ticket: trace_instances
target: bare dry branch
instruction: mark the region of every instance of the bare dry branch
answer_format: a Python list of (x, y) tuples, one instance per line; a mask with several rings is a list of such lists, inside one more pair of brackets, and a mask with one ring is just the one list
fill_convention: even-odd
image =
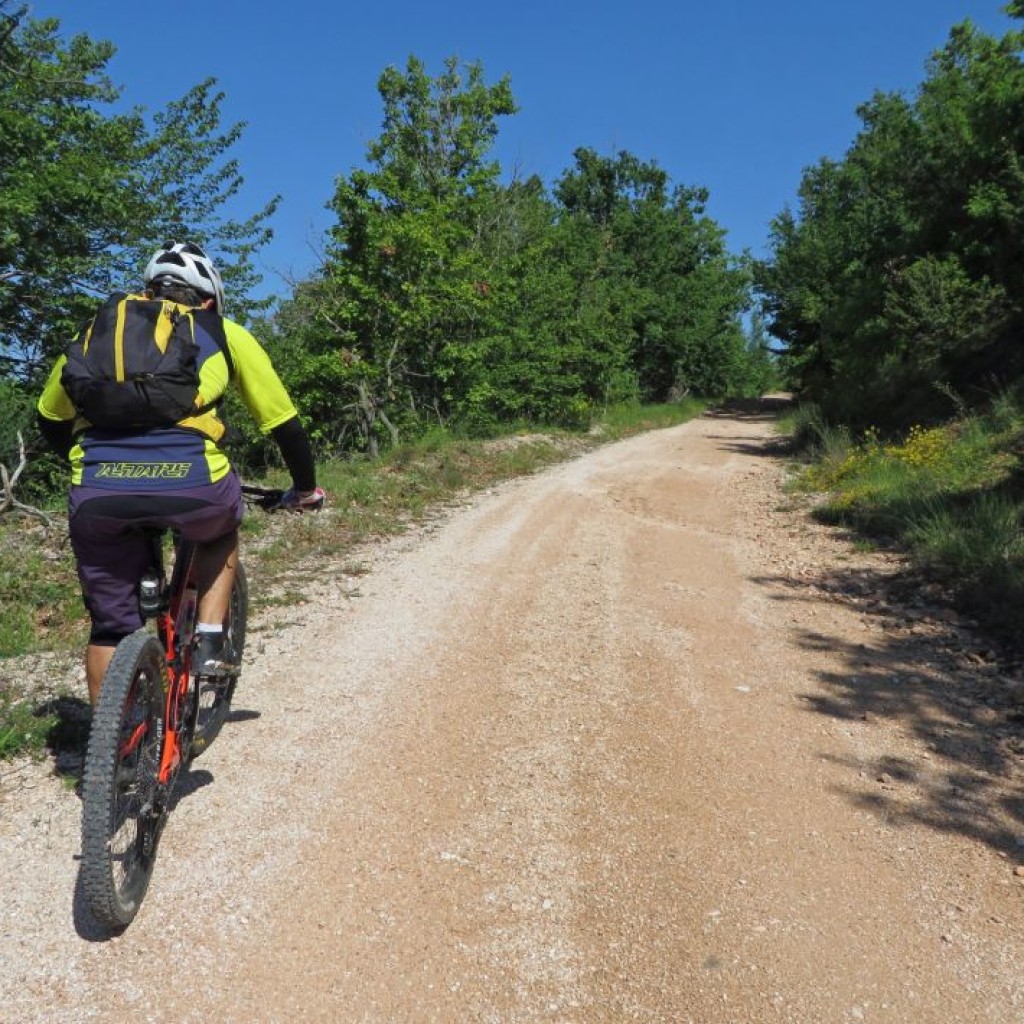
[(40, 519), (47, 528), (57, 528), (57, 523), (46, 513), (32, 506), (23, 503), (14, 498), (14, 489), (20, 476), (26, 467), (28, 463), (24, 440), (20, 431), (17, 436), (19, 448), (19, 462), (12, 475), (4, 464), (0, 464), (0, 511), (0, 515), (12, 510)]

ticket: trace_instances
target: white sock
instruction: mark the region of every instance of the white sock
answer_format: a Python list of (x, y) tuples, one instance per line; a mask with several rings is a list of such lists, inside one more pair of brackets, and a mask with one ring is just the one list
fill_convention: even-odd
[(196, 633), (201, 634), (219, 634), (223, 633), (223, 629), (222, 625), (199, 622), (196, 626)]

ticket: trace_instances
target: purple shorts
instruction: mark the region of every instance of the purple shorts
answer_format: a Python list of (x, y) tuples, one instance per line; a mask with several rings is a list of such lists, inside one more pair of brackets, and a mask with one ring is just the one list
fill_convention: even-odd
[(69, 498), (69, 530), (85, 604), (92, 621), (90, 642), (113, 643), (141, 627), (143, 621), (139, 607), (138, 582), (152, 561), (150, 541), (139, 528), (158, 527), (173, 529), (187, 539), (198, 542), (213, 541), (231, 532), (240, 523), (244, 507), (238, 477), (232, 472), (216, 483), (170, 491), (115, 492), (86, 485), (72, 487)]

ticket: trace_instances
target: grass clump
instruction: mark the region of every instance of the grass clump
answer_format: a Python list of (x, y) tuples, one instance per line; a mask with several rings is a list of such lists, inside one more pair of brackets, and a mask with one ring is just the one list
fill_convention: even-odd
[(827, 495), (815, 514), (822, 521), (849, 526), (866, 536), (893, 540), (903, 545), (920, 567), (951, 584), (965, 605), (994, 626), (1017, 629), (1024, 624), (1024, 532), (1021, 525), (1024, 508), (1024, 476), (1020, 457), (1024, 447), (1024, 414), (1016, 400), (1004, 397), (987, 413), (939, 425), (916, 425), (900, 437), (884, 438), (871, 429), (845, 447), (821, 445), (796, 479), (797, 488)]
[(700, 415), (708, 405), (703, 401), (687, 397), (678, 402), (653, 405), (642, 405), (638, 403), (627, 403), (609, 407), (594, 425), (594, 431), (609, 440), (620, 439), (650, 430), (671, 427), (688, 421)]
[(1001, 577), (1004, 584), (1019, 575), (1024, 562), (1024, 532), (1021, 528), (1021, 510), (1018, 504), (1004, 494), (981, 493), (959, 508), (949, 503), (935, 502), (933, 508), (908, 523), (907, 538), (924, 562), (941, 567), (962, 578), (974, 576), (995, 580)]
[(0, 761), (25, 754), (40, 756), (44, 750), (49, 736), (57, 722), (57, 715), (40, 713), (32, 702), (10, 689), (0, 689)]
[(26, 528), (23, 522), (13, 520), (0, 523), (0, 657), (68, 646), (84, 639), (86, 628), (84, 611), (70, 550), (36, 528)]
[(846, 460), (854, 446), (850, 431), (846, 426), (834, 424), (827, 420), (815, 404), (802, 404), (791, 407), (778, 418), (776, 426), (779, 432), (789, 437), (793, 447), (817, 462), (829, 467), (837, 468)]

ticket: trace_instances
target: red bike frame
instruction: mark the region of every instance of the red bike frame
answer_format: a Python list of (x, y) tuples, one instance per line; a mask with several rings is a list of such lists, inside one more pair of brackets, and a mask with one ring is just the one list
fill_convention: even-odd
[[(185, 716), (189, 713), (187, 697), (190, 681), (190, 668), (192, 641), (196, 619), (197, 589), (194, 572), (196, 548), (194, 544), (179, 539), (176, 545), (175, 562), (166, 604), (157, 615), (157, 631), (166, 653), (168, 685), (165, 697), (161, 760), (158, 778), (162, 785), (169, 784), (184, 760), (182, 744), (183, 733), (195, 726), (195, 721), (187, 722)], [(194, 720), (195, 709), (191, 709)]]

